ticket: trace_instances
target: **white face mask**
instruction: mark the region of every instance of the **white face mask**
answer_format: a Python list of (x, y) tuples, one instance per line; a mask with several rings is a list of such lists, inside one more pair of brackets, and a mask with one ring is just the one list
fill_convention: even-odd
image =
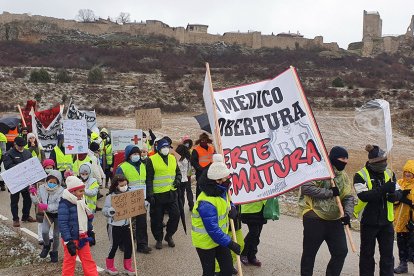
[(161, 154), (165, 156), (169, 154), (169, 148), (167, 147), (165, 147), (161, 149), (160, 152)]
[(132, 155), (131, 157), (131, 161), (134, 162), (134, 163), (139, 161), (140, 160), (140, 156), (138, 155)]
[(54, 169), (44, 169), (46, 173), (47, 174), (48, 174)]
[(141, 156), (142, 161), (143, 160), (147, 159), (147, 155), (143, 156)]
[(118, 187), (118, 188), (120, 192), (126, 192), (128, 188), (128, 185), (124, 185), (126, 186)]

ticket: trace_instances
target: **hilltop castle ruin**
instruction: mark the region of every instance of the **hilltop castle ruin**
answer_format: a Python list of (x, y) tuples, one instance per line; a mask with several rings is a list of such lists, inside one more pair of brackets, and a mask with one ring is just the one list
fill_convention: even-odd
[(383, 36), (382, 31), (382, 20), (378, 11), (370, 12), (363, 10), (363, 35), (362, 42), (355, 42), (348, 45), (348, 50), (359, 51), (362, 56), (372, 56), (384, 53), (391, 54), (400, 53), (404, 55), (414, 56), (414, 33), (413, 35), (414, 27), (414, 14), (405, 34), (396, 36), (392, 35), (387, 35)]
[(339, 46), (336, 42), (328, 43), (323, 43), (323, 36), (317, 36), (312, 39), (305, 38), (301, 35), (293, 33), (283, 33), (276, 35), (263, 35), (258, 31), (251, 31), (246, 33), (240, 32), (227, 32), (222, 35), (208, 34), (208, 25), (196, 24), (188, 24), (186, 28), (182, 27), (172, 27), (158, 20), (147, 20), (146, 22), (134, 23), (128, 23), (121, 25), (109, 20), (101, 19), (91, 23), (78, 22), (74, 20), (66, 20), (36, 15), (22, 14), (12, 14), (4, 11), (0, 16), (0, 41), (13, 40), (33, 42), (37, 42), (44, 39), (49, 35), (55, 35), (70, 30), (75, 30), (84, 33), (94, 35), (100, 35), (112, 33), (122, 33), (132, 35), (161, 35), (172, 38), (183, 44), (207, 44), (224, 43), (230, 45), (234, 44), (241, 45), (255, 49), (259, 49), (264, 47), (271, 48), (292, 49), (303, 48), (308, 49), (317, 48), (329, 50), (339, 50)]

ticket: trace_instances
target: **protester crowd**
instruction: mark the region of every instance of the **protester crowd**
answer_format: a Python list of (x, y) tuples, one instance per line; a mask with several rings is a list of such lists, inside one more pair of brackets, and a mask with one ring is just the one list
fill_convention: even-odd
[[(89, 247), (95, 245), (94, 218), (100, 210), (107, 219), (107, 228), (110, 246), (106, 261), (106, 271), (113, 276), (121, 272), (115, 266), (114, 258), (118, 249), (122, 250), (124, 270), (129, 275), (135, 275), (132, 257), (132, 243), (135, 239), (137, 252), (151, 255), (152, 249), (148, 244), (147, 213), (134, 217), (130, 226), (129, 219), (114, 220), (115, 210), (111, 202), (111, 197), (133, 190), (140, 189), (144, 190), (145, 206), (149, 211), (151, 233), (156, 242), (155, 248), (160, 251), (164, 246), (175, 247), (174, 235), (177, 231), (180, 219), (186, 201), (191, 214), (191, 239), (199, 258), (204, 275), (233, 275), (238, 273), (235, 263), (238, 254), (243, 264), (259, 267), (263, 264), (257, 257), (261, 232), (268, 219), (263, 210), (274, 201), (267, 200), (234, 206), (229, 196), (230, 172), (221, 155), (216, 152), (208, 133), (202, 133), (195, 142), (185, 135), (174, 150), (170, 137), (157, 138), (150, 129), (148, 137), (144, 132), (142, 147), (128, 145), (124, 150), (121, 162), (116, 166), (108, 130), (102, 127), (100, 133), (88, 132), (89, 153), (75, 155), (65, 154), (64, 135), (58, 135), (58, 143), (47, 159), (35, 135), (23, 128), (10, 149), (6, 150), (6, 143), (0, 132), (0, 155), (5, 171), (33, 157), (38, 157), (47, 175), (44, 180), (10, 195), (10, 205), (14, 226), (19, 227), (21, 222), (38, 222), (39, 242), (43, 247), (39, 255), (42, 259), (50, 256), (50, 262), (58, 262), (58, 249), (60, 244), (64, 250), (62, 275), (74, 275), (76, 256), (80, 258), (85, 275), (98, 275), (97, 268)], [(330, 150), (329, 156), (335, 175), (334, 180), (319, 180), (306, 183), (300, 187), (299, 205), (303, 219), (303, 248), (301, 262), (301, 275), (313, 275), (315, 258), (322, 243), (327, 243), (331, 256), (325, 275), (340, 275), (348, 252), (344, 227), (349, 227), (353, 218), (360, 220), (361, 234), (359, 275), (374, 275), (375, 267), (374, 252), (378, 241), (380, 255), (379, 266), (380, 275), (391, 275), (408, 272), (408, 262), (414, 262), (414, 224), (413, 214), (414, 190), (414, 160), (408, 160), (403, 169), (403, 178), (397, 181), (396, 176), (387, 166), (387, 154), (377, 145), (367, 145), (367, 162), (354, 176), (352, 181), (344, 170), (348, 162), (348, 151), (337, 145)], [(394, 268), (393, 246), (396, 232), (400, 264)], [(24, 199), (21, 219), (18, 207), (20, 196)], [(106, 196), (102, 210), (97, 205), (98, 198)], [(29, 215), (33, 204), (35, 208), (36, 219)], [(195, 177), (196, 195), (192, 189), (192, 181)], [(243, 238), (242, 227), (247, 227), (247, 234)], [(236, 232), (237, 242), (233, 241), (232, 230)], [(134, 228), (134, 240), (130, 234), (130, 227)], [(5, 183), (1, 183), (1, 190), (5, 191)], [(337, 204), (338, 199), (342, 203), (343, 209)], [(165, 213), (169, 218), (164, 225)]]

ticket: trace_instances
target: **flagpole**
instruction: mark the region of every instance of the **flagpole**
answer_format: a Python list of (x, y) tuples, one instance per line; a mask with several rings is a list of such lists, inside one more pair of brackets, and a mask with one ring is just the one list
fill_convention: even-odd
[[(209, 63), (206, 63), (206, 71), (208, 75), (209, 81), (209, 88), (213, 109), (212, 111), (213, 113), (215, 124), (214, 131), (212, 130), (216, 143), (216, 148), (217, 152), (223, 155), (223, 150), (221, 141), (221, 137), (218, 126), (218, 120), (216, 110), (216, 105), (213, 94), (213, 90), (210, 72), (209, 65)], [(237, 243), (237, 239), (234, 222), (233, 219), (229, 218), (232, 235), (232, 240)], [(238, 275), (243, 276), (242, 266), (241, 265), (240, 255), (236, 254), (238, 271)], [(227, 195), (230, 199), (230, 194), (231, 193), (227, 192)]]
[(132, 250), (134, 262), (135, 275), (138, 276), (137, 268), (137, 264), (136, 257), (134, 241), (132, 227), (132, 222), (131, 218), (128, 218), (129, 222), (130, 233), (131, 237)]
[(17, 105), (17, 107), (19, 111), (21, 117), (24, 127), (27, 127), (27, 125), (24, 118), (20, 105)]

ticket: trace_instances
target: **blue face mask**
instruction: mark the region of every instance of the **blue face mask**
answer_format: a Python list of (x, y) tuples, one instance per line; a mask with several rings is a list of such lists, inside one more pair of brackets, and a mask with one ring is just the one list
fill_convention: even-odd
[(131, 160), (134, 164), (135, 163), (141, 160), (139, 159), (141, 158), (140, 155), (133, 155), (131, 156)]
[(47, 183), (47, 184), (50, 189), (53, 189), (57, 187), (58, 185), (59, 184), (51, 183)]

